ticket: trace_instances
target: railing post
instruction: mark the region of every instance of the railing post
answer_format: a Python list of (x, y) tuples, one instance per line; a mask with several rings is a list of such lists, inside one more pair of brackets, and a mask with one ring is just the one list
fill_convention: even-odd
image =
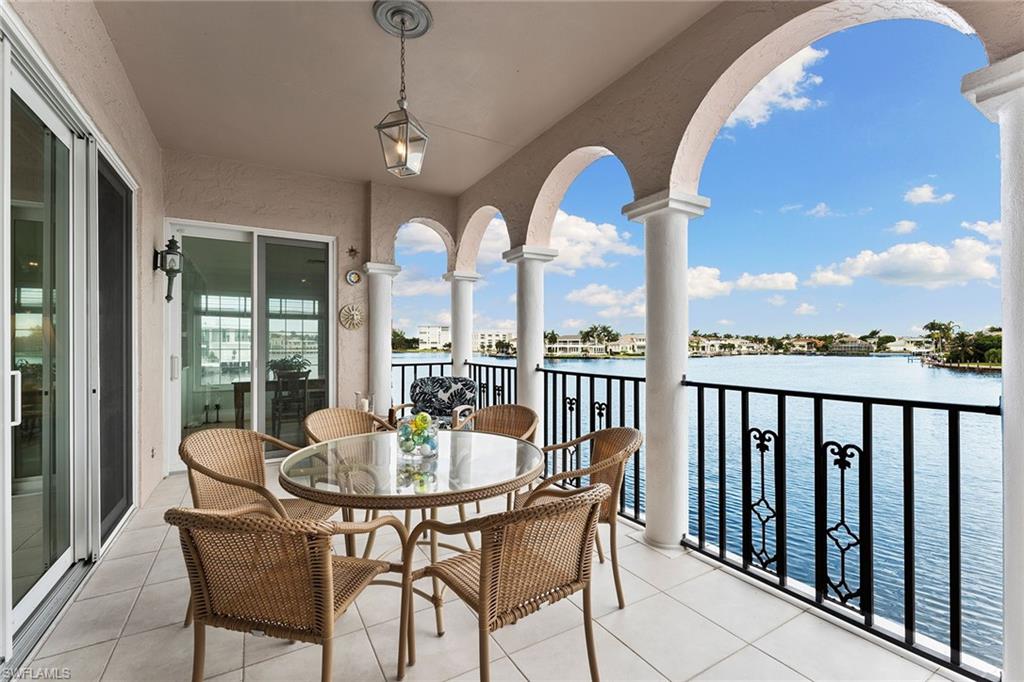
[(646, 318), (647, 349), (646, 354), (646, 520), (645, 541), (656, 546), (677, 547), (688, 531), (688, 442), (689, 414), (687, 406), (687, 390), (680, 381), (685, 377), (688, 348), (687, 232), (689, 220), (701, 216), (710, 203), (707, 198), (672, 193), (666, 191), (640, 199), (624, 207), (623, 212), (629, 220), (642, 222), (645, 230)]
[(1024, 52), (1020, 52), (964, 77), (962, 87), (964, 95), (991, 120), (998, 122), (1000, 135), (1002, 253), (1001, 260), (1003, 349), (1002, 366), (1003, 394), (1003, 600), (1003, 680), (1024, 679), (1024, 579), (1024, 523), (1019, 522), (1024, 516)]

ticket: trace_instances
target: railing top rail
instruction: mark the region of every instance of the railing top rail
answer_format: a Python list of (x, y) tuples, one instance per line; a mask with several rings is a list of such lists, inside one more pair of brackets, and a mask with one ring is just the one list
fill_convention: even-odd
[(573, 370), (563, 370), (537, 366), (536, 370), (546, 374), (578, 376), (589, 378), (619, 380), (645, 382), (645, 376), (638, 376), (619, 374), (612, 374), (585, 372)]
[(452, 364), (451, 360), (436, 360), (434, 361), (404, 362), (393, 362), (391, 367), (402, 367), (425, 366), (450, 365)]
[(994, 415), (1001, 415), (1000, 405), (987, 405), (940, 402), (839, 394), (748, 386), (688, 380), (684, 378), (682, 385), (716, 390), (741, 391), (758, 394), (814, 399), (819, 398), (823, 400), (858, 403), (870, 403), (875, 405), (940, 410), (956, 410), (961, 412)]

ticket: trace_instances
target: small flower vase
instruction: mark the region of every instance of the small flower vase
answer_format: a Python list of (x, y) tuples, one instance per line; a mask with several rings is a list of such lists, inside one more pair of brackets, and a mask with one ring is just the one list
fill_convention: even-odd
[(428, 413), (422, 412), (413, 416), (405, 418), (400, 422), (397, 431), (397, 437), (400, 450), (405, 457), (433, 457), (437, 455), (437, 427)]

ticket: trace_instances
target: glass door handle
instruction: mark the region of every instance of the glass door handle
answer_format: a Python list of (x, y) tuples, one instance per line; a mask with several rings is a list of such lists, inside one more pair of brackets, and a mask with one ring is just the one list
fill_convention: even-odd
[(20, 426), (22, 422), (22, 373), (18, 370), (11, 370), (11, 376), (14, 380), (13, 384), (14, 386), (13, 393), (14, 397), (13, 408), (13, 416), (9, 425), (15, 427)]
[(174, 381), (180, 379), (180, 357), (173, 353), (170, 357), (170, 380)]

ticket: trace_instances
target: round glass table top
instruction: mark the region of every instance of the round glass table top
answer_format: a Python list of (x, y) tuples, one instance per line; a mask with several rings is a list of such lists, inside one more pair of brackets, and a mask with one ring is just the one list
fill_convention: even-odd
[(299, 497), (327, 504), (366, 509), (398, 509), (440, 507), (484, 499), (518, 490), (541, 474), (544, 460), (541, 450), (532, 443), (507, 436), (471, 431), (440, 431), (437, 437), (437, 454), (433, 456), (410, 456), (400, 450), (396, 432), (372, 433), (331, 440), (305, 447), (291, 454), (281, 463), (279, 479), (285, 490)]

